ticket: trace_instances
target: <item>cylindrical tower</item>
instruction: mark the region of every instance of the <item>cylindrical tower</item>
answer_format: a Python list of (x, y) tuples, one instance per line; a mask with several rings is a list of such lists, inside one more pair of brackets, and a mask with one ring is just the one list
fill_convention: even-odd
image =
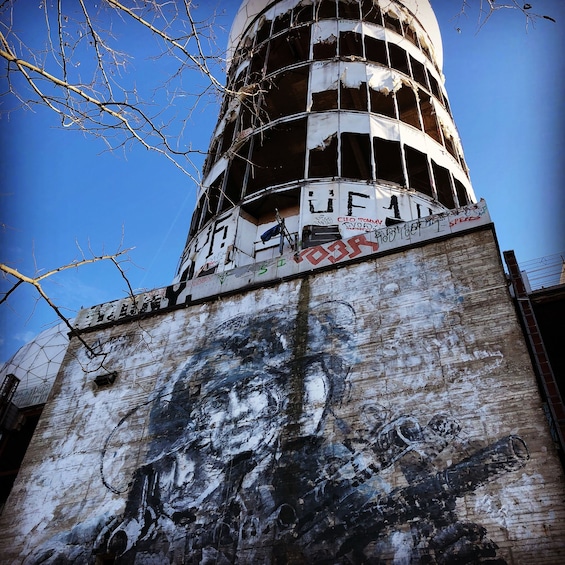
[(226, 93), (204, 168), (202, 184), (175, 282), (264, 260), (289, 252), (459, 207), (475, 201), (457, 131), (451, 114), (442, 73), (442, 46), (438, 25), (428, 0), (245, 0), (234, 21), (228, 47), (230, 60)]

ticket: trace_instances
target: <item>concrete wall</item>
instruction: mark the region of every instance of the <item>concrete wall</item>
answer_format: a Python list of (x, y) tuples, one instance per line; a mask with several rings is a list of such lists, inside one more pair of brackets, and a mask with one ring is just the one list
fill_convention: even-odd
[[(493, 233), (488, 227), (309, 276), (86, 333), (83, 337), (101, 353), (92, 357), (74, 337), (0, 523), (1, 563), (95, 563), (92, 553), (117, 557), (116, 563), (478, 563), (561, 563), (564, 559), (565, 491), (562, 471), (555, 454), (524, 342), (510, 300)], [(114, 385), (97, 388), (93, 379), (107, 371), (118, 371)]]

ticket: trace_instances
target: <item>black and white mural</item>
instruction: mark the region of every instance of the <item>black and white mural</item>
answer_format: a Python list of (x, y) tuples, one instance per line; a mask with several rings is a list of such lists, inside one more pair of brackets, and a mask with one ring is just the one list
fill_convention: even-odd
[[(370, 563), (506, 563), (485, 527), (459, 518), (458, 499), (525, 465), (529, 456), (524, 440), (514, 434), (457, 454), (451, 447), (462, 431), (460, 422), (448, 411), (428, 414), (424, 405), (419, 414), (394, 413), (379, 404), (379, 389), (372, 391), (373, 399), (352, 407), (355, 383), (352, 377), (363, 344), (353, 305), (343, 301), (328, 301), (312, 306), (270, 308), (258, 314), (242, 314), (218, 325), (174, 376), (164, 375), (158, 392), (151, 400), (148, 421), (150, 440), (144, 464), (135, 471), (122, 515), (101, 517), (92, 524), (81, 524), (35, 551), (25, 563), (48, 564), (111, 562), (129, 564), (325, 563), (329, 564)], [(111, 462), (103, 451), (101, 469), (105, 488), (114, 489), (110, 475)]]

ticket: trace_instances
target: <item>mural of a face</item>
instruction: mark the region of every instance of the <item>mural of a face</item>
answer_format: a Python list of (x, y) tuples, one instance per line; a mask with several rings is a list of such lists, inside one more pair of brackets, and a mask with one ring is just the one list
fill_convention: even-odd
[[(164, 383), (153, 404), (149, 421), (151, 440), (145, 464), (135, 472), (124, 513), (105, 526), (94, 545), (94, 552), (112, 554), (118, 564), (164, 563), (372, 563), (404, 546), (405, 554), (429, 563), (473, 563), (497, 557), (497, 546), (487, 538), (485, 528), (457, 520), (456, 499), (527, 463), (528, 451), (521, 438), (510, 435), (452, 462), (438, 464), (439, 453), (449, 450), (461, 427), (448, 413), (431, 414), (426, 420), (414, 415), (391, 414), (370, 400), (358, 409), (366, 413), (367, 425), (356, 431), (338, 416), (340, 403), (347, 404), (348, 374), (356, 360), (355, 311), (345, 302), (326, 302), (299, 314), (283, 307), (252, 315), (243, 314), (218, 325), (172, 378), (163, 377)], [(69, 563), (52, 559), (73, 553), (60, 539), (61, 552), (29, 563)]]

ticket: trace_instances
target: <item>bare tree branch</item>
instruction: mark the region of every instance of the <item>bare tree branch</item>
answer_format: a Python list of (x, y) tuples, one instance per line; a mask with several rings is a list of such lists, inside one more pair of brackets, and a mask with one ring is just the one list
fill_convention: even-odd
[(81, 335), (76, 333), (74, 328), (68, 317), (64, 315), (61, 309), (52, 299), (44, 289), (41, 283), (46, 279), (71, 268), (78, 268), (90, 264), (106, 261), (110, 261), (117, 269), (126, 282), (128, 287), (130, 296), (133, 296), (133, 291), (129, 282), (122, 268), (118, 259), (129, 253), (133, 248), (118, 251), (114, 254), (94, 256), (90, 258), (85, 258), (50, 270), (42, 274), (33, 276), (28, 276), (5, 264), (0, 264), (0, 270), (5, 277), (9, 277), (15, 281), (12, 286), (0, 299), (0, 305), (3, 304), (14, 291), (23, 284), (29, 285), (35, 288), (39, 295), (56, 314), (59, 319), (64, 323), (72, 334), (76, 336), (93, 357), (98, 354), (84, 339)]
[[(516, 0), (509, 0), (502, 2), (495, 0), (461, 0), (460, 12), (454, 17), (458, 25), (462, 17), (467, 17), (470, 12), (477, 10), (477, 16), (476, 31), (479, 32), (495, 13), (501, 10), (515, 10), (519, 11), (524, 15), (526, 28), (531, 25), (534, 26), (537, 21), (544, 19), (551, 21), (555, 23), (556, 20), (550, 16), (541, 14), (533, 11), (534, 5)], [(457, 31), (461, 31), (461, 27), (456, 27)]]

